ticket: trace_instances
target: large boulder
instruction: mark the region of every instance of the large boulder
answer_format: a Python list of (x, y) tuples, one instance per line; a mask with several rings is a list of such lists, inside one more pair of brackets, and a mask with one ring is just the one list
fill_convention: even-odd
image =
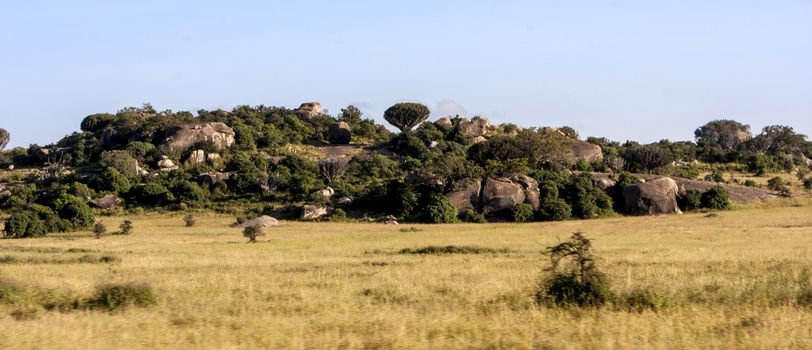
[(614, 186), (617, 182), (613, 180), (608, 178), (595, 178), (597, 179), (593, 179), (593, 185), (604, 191)]
[(342, 121), (335, 124), (330, 125), (328, 129), (328, 141), (332, 144), (346, 144), (350, 143), (351, 139), (351, 129), (348, 123)]
[(443, 118), (440, 118), (436, 121), (434, 123), (437, 127), (444, 130), (448, 130), (452, 128), (453, 127), (453, 123), (450, 119), (446, 117), (441, 117)]
[(204, 185), (214, 185), (218, 183), (227, 181), (230, 179), (231, 173), (225, 172), (214, 172), (210, 173), (203, 173), (198, 175), (197, 180), (199, 184)]
[(631, 185), (624, 188), (623, 194), (626, 212), (632, 215), (649, 215), (672, 214), (681, 214), (677, 201), (677, 196), (679, 189), (676, 182), (670, 178), (658, 178), (643, 183)]
[(481, 180), (477, 179), (465, 179), (456, 184), (456, 189), (444, 195), (457, 209), (459, 213), (462, 213), (469, 209), (476, 210), (480, 205)]
[(505, 214), (515, 206), (515, 205), (525, 203), (526, 197), (522, 186), (506, 178), (486, 178), (482, 191), (482, 198), (484, 213), (487, 215), (496, 215)]
[(576, 161), (577, 160), (582, 160), (590, 163), (603, 161), (603, 156), (602, 151), (600, 146), (592, 144), (588, 142), (579, 140), (572, 140), (570, 147), (570, 149)]
[(90, 201), (90, 204), (95, 207), (103, 209), (111, 209), (116, 207), (122, 202), (117, 196), (112, 194), (108, 194), (100, 198)]
[(537, 181), (531, 177), (524, 175), (515, 175), (510, 179), (515, 183), (521, 186), (523, 190), (525, 197), (525, 203), (530, 204), (534, 210), (538, 210), (540, 207), (540, 194), (539, 185)]
[(262, 216), (249, 220), (237, 226), (237, 227), (241, 228), (254, 227), (260, 227), (265, 228), (269, 227), (278, 226), (279, 224), (278, 220), (270, 216), (262, 215)]
[(165, 172), (173, 171), (178, 169), (178, 165), (175, 164), (169, 157), (165, 156), (161, 156), (161, 160), (159, 160), (157, 164), (160, 171)]
[(459, 121), (458, 128), (465, 133), (472, 137), (485, 137), (490, 135), (492, 128), (488, 119), (483, 117), (476, 117), (470, 120), (463, 118)]
[(208, 141), (212, 143), (218, 150), (222, 150), (231, 146), (235, 141), (235, 132), (226, 124), (219, 122), (213, 122), (211, 123), (182, 125), (168, 129), (165, 134), (165, 137), (161, 146), (166, 149), (179, 154), (184, 152), (194, 145), (201, 142)]
[(295, 109), (294, 111), (300, 118), (307, 119), (311, 119), (322, 114), (323, 114), (323, 108), (319, 102), (307, 102), (301, 104), (299, 108)]
[(309, 205), (303, 205), (301, 210), (301, 214), (300, 219), (305, 220), (315, 220), (319, 219), (324, 216), (328, 215), (328, 208), (323, 206)]

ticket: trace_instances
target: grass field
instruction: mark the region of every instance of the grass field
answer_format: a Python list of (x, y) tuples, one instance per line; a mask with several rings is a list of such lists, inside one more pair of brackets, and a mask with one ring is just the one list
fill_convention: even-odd
[[(0, 349), (35, 348), (41, 349), (200, 348), (387, 349), (467, 348), (486, 349), (797, 349), (812, 348), (812, 300), (806, 300), (812, 266), (812, 207), (806, 202), (792, 206), (786, 203), (718, 213), (707, 218), (705, 214), (526, 224), (442, 225), (399, 225), (285, 222), (281, 227), (269, 229), (257, 244), (247, 244), (239, 229), (231, 228), (232, 217), (199, 214), (196, 227), (185, 228), (181, 215), (143, 215), (133, 218), (134, 234), (94, 239), (90, 233), (55, 235), (40, 239), (0, 240)], [(590, 236), (618, 297), (645, 289), (656, 295), (657, 308), (632, 312), (618, 303), (598, 309), (550, 309), (533, 304), (532, 290), (545, 261), (538, 252), (579, 230)], [(134, 282), (149, 284), (158, 300), (155, 305), (110, 311), (89, 308), (45, 310), (42, 300), (67, 300), (89, 298), (99, 284)], [(400, 249), (447, 245), (493, 248), (495, 252), (478, 254), (400, 254)], [(103, 218), (111, 230), (127, 217)]]

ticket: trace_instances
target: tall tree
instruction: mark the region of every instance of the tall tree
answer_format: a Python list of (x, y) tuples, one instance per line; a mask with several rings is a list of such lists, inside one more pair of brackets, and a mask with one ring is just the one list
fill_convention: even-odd
[(733, 120), (714, 120), (695, 130), (694, 132), (697, 142), (700, 147), (704, 147), (719, 148), (724, 151), (731, 151), (741, 144), (752, 138), (749, 125), (742, 124)]
[(0, 128), (0, 150), (3, 150), (8, 143), (10, 139), (10, 135), (8, 131), (4, 129)]
[(385, 120), (402, 131), (403, 132), (407, 132), (427, 119), (431, 111), (425, 105), (417, 103), (399, 103), (392, 106), (385, 111), (384, 116)]

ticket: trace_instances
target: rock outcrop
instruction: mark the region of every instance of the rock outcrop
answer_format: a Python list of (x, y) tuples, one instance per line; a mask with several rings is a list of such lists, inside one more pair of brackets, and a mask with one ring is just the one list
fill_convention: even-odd
[(526, 198), (522, 186), (506, 178), (486, 178), (482, 191), (483, 212), (487, 215), (498, 215), (505, 214), (516, 205), (524, 203)]
[(436, 121), (434, 123), (437, 127), (444, 130), (448, 130), (452, 128), (453, 127), (453, 123), (450, 119), (446, 117), (441, 117), (443, 118), (440, 118)]
[(197, 180), (199, 184), (204, 185), (214, 185), (218, 183), (227, 181), (230, 179), (231, 173), (225, 172), (215, 172), (211, 173), (203, 173), (198, 175)]
[(582, 160), (590, 163), (595, 162), (599, 162), (603, 161), (603, 156), (602, 152), (601, 147), (584, 141), (578, 140), (573, 140), (570, 146), (570, 149), (576, 161), (577, 160)]
[(605, 191), (611, 187), (615, 186), (616, 183), (617, 182), (613, 180), (608, 178), (593, 178), (593, 185), (604, 191)]
[(458, 210), (460, 214), (469, 209), (475, 210), (480, 207), (480, 194), (482, 182), (477, 179), (465, 179), (456, 184), (456, 189), (444, 195)]
[(187, 124), (171, 128), (166, 131), (164, 140), (160, 146), (178, 154), (183, 153), (197, 143), (207, 141), (211, 142), (218, 150), (222, 150), (231, 146), (235, 141), (235, 133), (228, 125), (218, 122), (201, 124)]
[(165, 172), (173, 171), (178, 169), (179, 168), (169, 157), (165, 156), (161, 156), (161, 160), (159, 160), (157, 164), (160, 171)]
[(271, 227), (279, 225), (279, 221), (271, 216), (263, 215), (262, 216), (249, 220), (237, 226), (237, 227), (241, 228), (252, 227), (260, 227), (264, 228)]
[(328, 129), (328, 141), (332, 144), (346, 144), (350, 143), (351, 139), (351, 129), (348, 123), (342, 121), (335, 124), (330, 125)]
[(104, 209), (109, 209), (116, 208), (122, 201), (117, 196), (112, 194), (108, 194), (100, 198), (90, 201), (91, 205), (97, 208)]
[(194, 150), (187, 159), (186, 163), (192, 166), (205, 163), (206, 159), (204, 150)]
[(483, 117), (476, 117), (471, 120), (464, 118), (461, 119), (457, 127), (462, 131), (472, 137), (485, 137), (489, 136), (492, 130), (492, 127), (488, 119)]
[(537, 181), (531, 177), (524, 175), (516, 175), (511, 178), (512, 181), (522, 187), (525, 197), (525, 203), (531, 205), (534, 210), (538, 210), (540, 206), (540, 196), (539, 185)]
[(299, 108), (295, 109), (294, 111), (300, 118), (307, 119), (311, 119), (322, 114), (323, 114), (323, 108), (319, 102), (307, 102), (301, 104)]
[(323, 206), (309, 205), (303, 205), (301, 211), (300, 219), (305, 220), (315, 220), (319, 219), (324, 216), (328, 215), (328, 208)]
[(631, 215), (649, 215), (672, 214), (681, 214), (677, 201), (677, 196), (679, 189), (676, 182), (670, 178), (658, 178), (643, 183), (631, 185), (624, 188), (623, 194), (626, 212)]

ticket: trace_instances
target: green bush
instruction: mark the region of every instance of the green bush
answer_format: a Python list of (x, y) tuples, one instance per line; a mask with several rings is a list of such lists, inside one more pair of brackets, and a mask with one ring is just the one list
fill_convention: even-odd
[(442, 195), (434, 195), (425, 208), (424, 217), (424, 221), (431, 223), (453, 223), (457, 222), (457, 210), (455, 206)]
[(461, 221), (471, 223), (486, 223), (488, 222), (484, 214), (471, 209), (467, 209), (466, 211), (462, 213), (459, 217)]
[(107, 228), (105, 224), (102, 222), (97, 222), (93, 225), (92, 230), (93, 234), (94, 233), (95, 238), (99, 238), (107, 232)]
[(748, 179), (743, 182), (743, 184), (744, 186), (749, 187), (759, 187), (758, 183), (755, 181), (751, 179)]
[(660, 311), (664, 309), (668, 306), (668, 300), (664, 297), (650, 288), (638, 288), (625, 293), (619, 297), (619, 301), (620, 305), (629, 311), (635, 312), (652, 311)]
[(120, 224), (119, 228), (119, 232), (118, 233), (122, 235), (128, 235), (132, 233), (133, 229), (133, 224), (131, 220), (125, 220)]
[(5, 222), (5, 236), (12, 238), (25, 238), (42, 236), (48, 233), (45, 224), (33, 210), (18, 210), (13, 212), (10, 218)]
[(803, 181), (803, 187), (807, 190), (812, 190), (812, 178), (808, 178)]
[(555, 198), (554, 200), (543, 202), (540, 209), (538, 213), (540, 220), (545, 221), (560, 221), (569, 219), (572, 215), (572, 208), (563, 199)]
[(690, 211), (700, 209), (702, 206), (702, 192), (694, 190), (688, 190), (678, 198), (678, 203), (681, 210), (686, 211)]
[(255, 243), (258, 236), (263, 236), (264, 234), (263, 230), (261, 226), (257, 226), (254, 225), (246, 227), (243, 231), (243, 236), (249, 239), (249, 243)]
[(101, 309), (109, 311), (115, 311), (130, 306), (138, 306), (142, 307), (152, 305), (157, 302), (157, 298), (152, 289), (148, 284), (142, 283), (127, 283), (123, 284), (107, 284), (96, 287), (95, 295), (87, 301), (87, 305), (93, 309)]
[(340, 208), (336, 208), (330, 217), (330, 221), (335, 221), (337, 222), (346, 221), (348, 217), (347, 216), (347, 212)]
[(121, 195), (125, 194), (132, 188), (132, 183), (128, 177), (112, 167), (106, 167), (95, 180), (95, 188), (101, 191), (111, 191)]
[(550, 265), (545, 268), (541, 279), (536, 288), (535, 299), (537, 304), (550, 307), (561, 306), (600, 306), (612, 299), (612, 295), (607, 277), (597, 269), (595, 263), (596, 259), (591, 250), (591, 241), (582, 234), (575, 232), (569, 240), (548, 248), (543, 252), (550, 257)]
[(514, 222), (521, 223), (532, 221), (534, 217), (534, 212), (533, 208), (530, 204), (522, 203), (523, 204), (518, 204), (513, 207), (511, 211)]
[(780, 195), (785, 196), (790, 196), (791, 192), (789, 188), (785, 182), (781, 177), (774, 177), (769, 180), (767, 184), (767, 188), (774, 191), (779, 192)]
[(703, 193), (700, 199), (701, 207), (709, 209), (722, 210), (728, 209), (730, 204), (729, 199), (729, 195), (728, 191), (721, 187), (717, 186), (709, 189)]

